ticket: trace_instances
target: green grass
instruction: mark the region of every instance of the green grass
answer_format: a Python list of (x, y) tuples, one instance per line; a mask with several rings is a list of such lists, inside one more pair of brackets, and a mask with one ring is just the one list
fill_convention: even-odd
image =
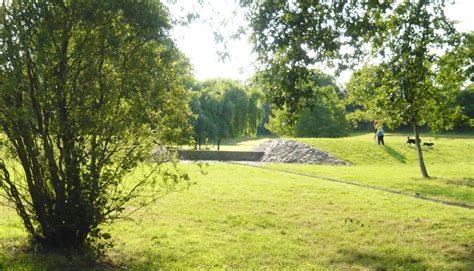
[[(431, 179), (423, 179), (420, 172), (416, 150), (414, 146), (405, 145), (406, 136), (400, 135), (386, 135), (386, 147), (380, 147), (372, 140), (372, 134), (366, 134), (350, 137), (337, 139), (319, 138), (297, 138), (296, 140), (309, 144), (326, 151), (353, 164), (351, 167), (340, 167), (313, 165), (279, 164), (267, 164), (266, 167), (287, 170), (357, 182), (400, 190), (406, 192), (414, 193), (446, 200), (458, 201), (474, 205), (474, 150), (474, 137), (465, 136), (461, 138), (451, 136), (447, 137), (431, 138), (435, 145), (433, 149), (424, 149), (423, 154), (428, 171), (432, 177)], [(427, 140), (428, 136), (422, 139)]]
[(397, 190), (414, 194), (418, 194), (444, 200), (460, 202), (474, 205), (474, 176), (466, 177), (468, 173), (467, 168), (474, 170), (474, 166), (470, 165), (453, 165), (449, 169), (441, 168), (433, 169), (432, 173), (436, 176), (444, 176), (430, 179), (421, 179), (419, 169), (415, 166), (382, 166), (378, 165), (372, 166), (359, 166), (345, 167), (302, 165), (278, 164), (268, 164), (264, 167), (304, 173), (319, 176), (360, 183)]
[[(410, 146), (406, 144), (406, 135), (391, 135), (389, 134), (385, 136), (385, 147), (378, 147), (375, 141), (373, 141), (373, 134), (364, 134), (350, 137), (333, 139), (329, 138), (298, 138), (297, 140), (327, 151), (336, 156), (346, 160), (355, 165), (417, 165), (418, 159), (416, 149), (414, 145)], [(461, 138), (452, 136), (434, 138), (422, 136), (422, 142), (427, 142), (430, 140), (435, 144), (433, 149), (423, 148), (423, 155), (428, 168), (433, 165), (461, 164), (466, 163), (472, 164), (474, 159), (474, 141), (474, 136), (469, 137), (465, 136)]]
[[(107, 228), (113, 236), (115, 247), (108, 251), (106, 259), (97, 264), (85, 256), (54, 254), (35, 254), (33, 250), (25, 250), (27, 235), (14, 211), (0, 205), (0, 270), (96, 270), (109, 269), (120, 270), (229, 269), (396, 270), (474, 270), (474, 210), (444, 205), (400, 195), (396, 195), (365, 188), (335, 183), (297, 175), (237, 165), (210, 164), (207, 175), (201, 175), (197, 166), (183, 163), (183, 168), (189, 172), (196, 183), (188, 191), (171, 194), (126, 220), (121, 220)], [(439, 178), (426, 181), (419, 178), (415, 150), (403, 144), (403, 136), (387, 136), (387, 146), (406, 157), (404, 163), (373, 143), (370, 134), (341, 139), (298, 139), (326, 150), (353, 163), (352, 167), (342, 167), (299, 165), (266, 165), (273, 167), (362, 182), (464, 202), (473, 202), (473, 176), (472, 138), (437, 138), (434, 149), (427, 152), (426, 158), (430, 174)], [(254, 143), (229, 144), (241, 150)]]
[[(184, 165), (198, 183), (188, 191), (172, 194), (128, 220), (118, 222), (109, 228), (115, 241), (115, 247), (108, 254), (109, 265), (96, 266), (96, 270), (107, 267), (117, 269), (124, 267), (133, 270), (174, 269), (345, 269), (456, 270), (467, 270), (472, 269), (474, 231), (472, 210), (443, 205), (347, 185), (316, 181), (310, 178), (235, 165), (212, 164), (208, 170), (209, 174), (202, 177), (195, 165)], [(3, 219), (0, 224), (2, 230), (0, 256), (4, 270), (52, 270), (76, 266), (82, 260), (56, 255), (43, 255), (35, 257), (30, 253), (10, 249), (25, 243), (26, 236), (14, 212), (2, 208)]]

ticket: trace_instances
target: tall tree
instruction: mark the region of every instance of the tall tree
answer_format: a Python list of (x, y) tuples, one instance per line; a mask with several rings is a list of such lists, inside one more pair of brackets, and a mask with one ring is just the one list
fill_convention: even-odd
[(243, 5), (249, 7), (249, 16), (251, 23), (254, 47), (266, 76), (266, 80), (272, 87), (270, 93), (271, 101), (279, 106), (285, 105), (291, 115), (301, 107), (300, 100), (311, 95), (311, 91), (307, 87), (310, 76), (307, 68), (311, 65), (324, 63), (342, 68), (353, 65), (368, 56), (377, 56), (376, 60), (384, 70), (385, 80), (386, 88), (391, 89), (390, 96), (384, 97), (387, 101), (380, 104), (373, 104), (380, 109), (391, 107), (405, 109), (398, 111), (402, 115), (395, 117), (399, 124), (410, 122), (416, 138), (420, 167), (423, 177), (429, 177), (425, 166), (419, 141), (419, 127), (427, 120), (423, 117), (426, 111), (422, 104), (429, 98), (436, 105), (433, 94), (436, 90), (432, 84), (434, 67), (430, 65), (438, 58), (434, 49), (444, 49), (459, 42), (459, 38), (452, 24), (444, 15), (445, 1), (363, 1), (357, 2), (335, 1), (309, 1), (303, 0), (287, 1), (283, 0), (273, 1), (268, 0), (258, 1), (243, 1)]
[[(457, 45), (460, 40), (452, 25), (444, 15), (444, 2), (422, 1), (413, 2), (407, 0), (395, 6), (392, 12), (386, 14), (383, 22), (387, 31), (383, 31), (372, 40), (373, 49), (383, 58), (382, 63), (373, 70), (371, 81), (375, 90), (366, 89), (365, 93), (354, 91), (351, 95), (362, 105), (367, 109), (375, 111), (376, 115), (384, 114), (393, 126), (405, 124), (410, 124), (413, 128), (421, 173), (424, 178), (429, 177), (424, 161), (420, 142), (419, 131), (420, 125), (427, 124), (434, 129), (442, 127), (447, 128), (454, 126), (454, 118), (459, 114), (459, 107), (448, 106), (454, 101), (455, 93), (453, 87), (446, 88), (447, 85), (461, 85), (464, 78), (460, 73), (458, 77), (452, 76), (440, 78), (446, 65), (434, 49), (444, 49), (449, 45)], [(453, 64), (460, 64), (456, 60)]]
[[(287, 117), (292, 120), (296, 112), (306, 105), (305, 99), (314, 95), (311, 86), (314, 65), (326, 64), (332, 67), (336, 65), (342, 68), (363, 58), (362, 49), (362, 44), (367, 41), (366, 36), (375, 32), (381, 27), (376, 24), (381, 17), (381, 13), (392, 5), (384, 3), (379, 4), (373, 1), (353, 1), (349, 3), (345, 1), (265, 0), (261, 1), (253, 0), (243, 0), (240, 4), (248, 9), (247, 17), (250, 21), (251, 37), (260, 65), (260, 78), (262, 82), (267, 84), (266, 93), (271, 103), (280, 109), (285, 107), (288, 112)], [(345, 48), (351, 48), (351, 50), (342, 50)]]
[[(167, 12), (159, 1), (127, 1), (123, 0), (105, 1), (40, 1), (12, 0), (3, 2), (0, 9), (0, 123), (6, 139), (1, 151), (7, 153), (0, 161), (0, 194), (11, 202), (33, 239), (48, 247), (80, 247), (88, 237), (101, 237), (100, 226), (122, 216), (129, 203), (136, 207), (154, 200), (187, 179), (187, 175), (153, 165), (141, 178), (124, 181), (131, 171), (150, 154), (152, 139), (165, 143), (175, 141), (178, 134), (186, 132), (186, 127), (171, 135), (171, 127), (180, 126), (185, 127), (189, 112), (186, 101), (188, 95), (182, 85), (189, 72), (189, 65), (168, 36), (169, 25)], [(22, 169), (18, 175), (18, 166)]]

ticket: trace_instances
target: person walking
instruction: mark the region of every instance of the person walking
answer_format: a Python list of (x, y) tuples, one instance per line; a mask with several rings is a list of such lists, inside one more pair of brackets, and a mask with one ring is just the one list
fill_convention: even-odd
[(378, 129), (377, 128), (377, 121), (375, 120), (373, 120), (372, 125), (372, 130), (374, 133), (374, 135), (373, 140), (375, 141), (377, 134)]
[(384, 147), (384, 131), (382, 126), (381, 126), (376, 133), (377, 141), (378, 141), (378, 145), (382, 144)]

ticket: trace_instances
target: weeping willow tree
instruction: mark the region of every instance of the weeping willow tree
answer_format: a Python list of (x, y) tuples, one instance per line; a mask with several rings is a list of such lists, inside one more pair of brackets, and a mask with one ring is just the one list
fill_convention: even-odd
[(250, 89), (237, 81), (229, 80), (209, 80), (196, 84), (191, 103), (192, 110), (195, 115), (192, 121), (194, 128), (194, 135), (196, 144), (196, 148), (207, 140), (217, 140), (218, 150), (222, 138), (235, 138), (243, 136), (256, 136), (257, 128), (261, 121), (261, 93), (256, 89)]

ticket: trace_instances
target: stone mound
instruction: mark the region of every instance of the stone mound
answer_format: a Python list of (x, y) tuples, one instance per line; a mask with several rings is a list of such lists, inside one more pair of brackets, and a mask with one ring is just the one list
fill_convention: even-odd
[(286, 139), (275, 139), (263, 143), (254, 148), (254, 151), (260, 151), (265, 152), (261, 162), (280, 163), (288, 163), (311, 164), (347, 165), (351, 165), (350, 164), (342, 160), (336, 158), (325, 152), (303, 143)]

